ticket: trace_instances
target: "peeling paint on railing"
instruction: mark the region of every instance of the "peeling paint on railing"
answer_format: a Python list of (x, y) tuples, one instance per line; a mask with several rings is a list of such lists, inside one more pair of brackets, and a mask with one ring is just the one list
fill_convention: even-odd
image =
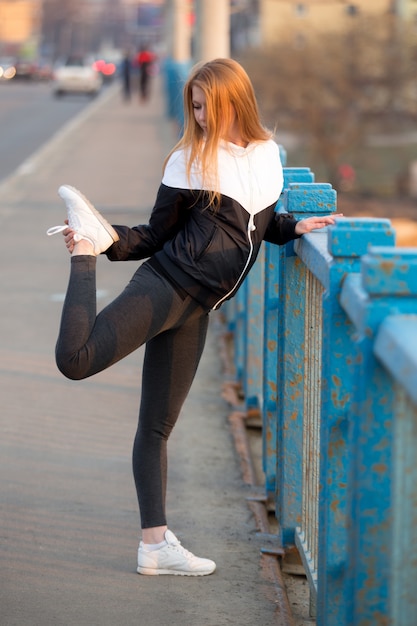
[[(280, 542), (285, 546), (297, 545), (309, 580), (318, 626), (360, 626), (382, 624), (409, 626), (417, 625), (417, 488), (417, 417), (417, 250), (395, 248), (395, 234), (388, 219), (338, 219), (334, 226), (278, 248), (268, 243), (235, 300), (226, 305), (227, 322), (234, 338), (236, 372), (244, 392), (247, 411), (258, 410), (262, 418), (264, 483), (268, 498), (274, 500)], [(336, 212), (336, 193), (328, 184), (316, 184), (309, 168), (284, 168), (284, 192), (276, 210), (287, 210), (299, 218), (312, 214)]]

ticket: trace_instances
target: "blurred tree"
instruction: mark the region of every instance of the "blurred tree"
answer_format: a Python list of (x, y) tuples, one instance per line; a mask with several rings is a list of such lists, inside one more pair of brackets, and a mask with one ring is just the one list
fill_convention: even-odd
[(83, 55), (98, 50), (101, 45), (120, 46), (124, 40), (125, 24), (123, 3), (119, 0), (65, 0), (43, 0), (42, 23), (42, 46), (46, 54), (54, 59), (72, 54), (78, 54)]
[(353, 153), (359, 151), (372, 133), (404, 132), (417, 124), (417, 31), (390, 13), (370, 22), (356, 14), (348, 29), (342, 33), (329, 33), (319, 38), (312, 37), (307, 41), (296, 41), (292, 48), (278, 44), (270, 49), (252, 49), (240, 54), (239, 58), (253, 80), (264, 118), (268, 125), (277, 126), (278, 130), (293, 133), (304, 142), (315, 162), (320, 161), (326, 169), (327, 180), (337, 187), (340, 181), (340, 168)]
[(43, 0), (42, 21), (42, 46), (47, 54), (55, 59), (72, 53), (74, 45), (73, 41), (75, 29), (74, 27), (78, 20), (78, 16), (82, 13), (82, 0), (67, 0), (64, 3), (59, 0)]

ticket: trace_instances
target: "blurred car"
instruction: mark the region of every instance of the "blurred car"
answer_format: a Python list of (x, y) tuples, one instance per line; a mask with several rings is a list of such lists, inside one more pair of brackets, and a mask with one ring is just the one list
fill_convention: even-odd
[(52, 63), (48, 60), (43, 58), (31, 59), (18, 58), (14, 60), (14, 66), (16, 70), (15, 78), (20, 79), (36, 81), (43, 80), (48, 80), (52, 78)]
[(14, 64), (14, 60), (11, 58), (0, 58), (0, 80), (2, 81), (9, 80), (14, 78), (16, 74), (16, 69)]
[(27, 59), (22, 58), (18, 58), (14, 60), (14, 66), (16, 70), (15, 77), (16, 79), (20, 79), (31, 80), (36, 78), (36, 72), (37, 66), (35, 61)]
[(102, 86), (103, 80), (101, 74), (93, 67), (93, 61), (86, 58), (76, 57), (69, 57), (63, 64), (58, 66), (54, 71), (53, 82), (53, 94), (58, 97), (67, 94), (85, 94), (91, 96), (96, 96), (99, 92)]
[(42, 81), (47, 81), (53, 79), (53, 64), (47, 59), (41, 58), (37, 61), (36, 72), (36, 79)]

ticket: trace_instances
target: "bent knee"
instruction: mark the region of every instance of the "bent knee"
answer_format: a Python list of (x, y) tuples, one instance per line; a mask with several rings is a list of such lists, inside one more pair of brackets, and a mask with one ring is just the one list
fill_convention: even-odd
[(55, 359), (58, 370), (67, 378), (71, 380), (81, 380), (86, 378), (90, 375), (86, 366), (82, 364), (77, 357), (73, 355), (69, 356), (64, 355), (60, 353), (56, 353)]

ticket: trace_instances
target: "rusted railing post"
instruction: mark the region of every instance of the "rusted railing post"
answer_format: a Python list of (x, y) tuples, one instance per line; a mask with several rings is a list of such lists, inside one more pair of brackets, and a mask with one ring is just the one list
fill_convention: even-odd
[[(276, 480), (276, 516), (279, 523), (281, 541), (284, 545), (293, 544), (295, 527), (301, 523), (302, 501), (303, 415), (305, 364), (303, 345), (306, 293), (306, 267), (294, 253), (294, 244), (290, 243), (280, 248), (277, 351), (277, 394), (278, 398), (277, 423), (277, 457)], [(308, 215), (327, 214), (336, 211), (336, 193), (329, 184), (303, 183), (292, 183), (284, 193), (285, 209), (300, 219)]]
[[(266, 242), (265, 247), (265, 263), (264, 278), (265, 282), (264, 295), (264, 309), (263, 364), (262, 397), (261, 409), (262, 413), (263, 443), (263, 468), (265, 479), (266, 496), (275, 497), (276, 479), (277, 451), (277, 343), (278, 321), (279, 277), (279, 265), (280, 251), (278, 246)], [(314, 183), (314, 175), (309, 168), (284, 168), (284, 189), (288, 188), (291, 183)], [(276, 210), (283, 210), (283, 204), (280, 199)]]
[[(417, 251), (397, 248), (373, 247), (362, 259), (361, 274), (349, 276), (342, 287), (341, 304), (354, 324), (357, 338), (355, 344), (356, 352), (350, 439), (350, 456), (351, 466), (349, 492), (348, 513), (351, 520), (348, 555), (348, 582), (347, 591), (348, 611), (346, 623), (358, 626), (366, 626), (380, 622), (382, 617), (386, 622), (410, 626), (413, 622), (405, 620), (396, 622), (390, 622), (392, 607), (391, 587), (393, 552), (402, 542), (402, 538), (393, 535), (396, 512), (393, 505), (395, 496), (393, 476), (398, 459), (394, 458), (395, 406), (394, 390), (391, 377), (374, 354), (374, 342), (383, 320), (393, 314), (417, 314)], [(409, 575), (415, 575), (415, 562)]]
[[(394, 396), (394, 438), (393, 461), (393, 525), (392, 558), (390, 570), (390, 623), (400, 626), (414, 626), (417, 622), (417, 598), (416, 591), (417, 569), (417, 500), (416, 496), (417, 474), (416, 452), (417, 448), (417, 314), (395, 314), (387, 317), (382, 323), (378, 332), (374, 346), (374, 353), (391, 376)], [(416, 282), (412, 291), (417, 292)], [(413, 271), (416, 278), (417, 272)]]
[[(315, 556), (317, 565), (317, 620), (320, 625), (345, 624), (346, 602), (346, 577), (347, 543), (346, 511), (349, 486), (348, 472), (349, 452), (349, 415), (355, 370), (354, 366), (355, 358), (352, 341), (354, 329), (339, 302), (342, 285), (349, 275), (359, 272), (361, 258), (367, 251), (370, 244), (385, 245), (394, 245), (395, 239), (389, 220), (382, 220), (366, 218), (338, 219), (337, 224), (328, 229), (327, 249), (330, 256), (326, 259), (328, 277), (324, 278), (319, 259), (315, 258), (309, 248), (315, 237), (308, 238), (296, 249), (303, 261), (320, 280), (324, 286), (322, 329), (322, 368), (321, 409), (319, 439), (320, 468), (319, 475), (320, 492), (316, 495), (320, 499), (318, 522), (318, 552)], [(298, 544), (301, 555), (310, 549), (305, 545)], [(305, 539), (306, 532), (297, 533), (298, 541)]]

